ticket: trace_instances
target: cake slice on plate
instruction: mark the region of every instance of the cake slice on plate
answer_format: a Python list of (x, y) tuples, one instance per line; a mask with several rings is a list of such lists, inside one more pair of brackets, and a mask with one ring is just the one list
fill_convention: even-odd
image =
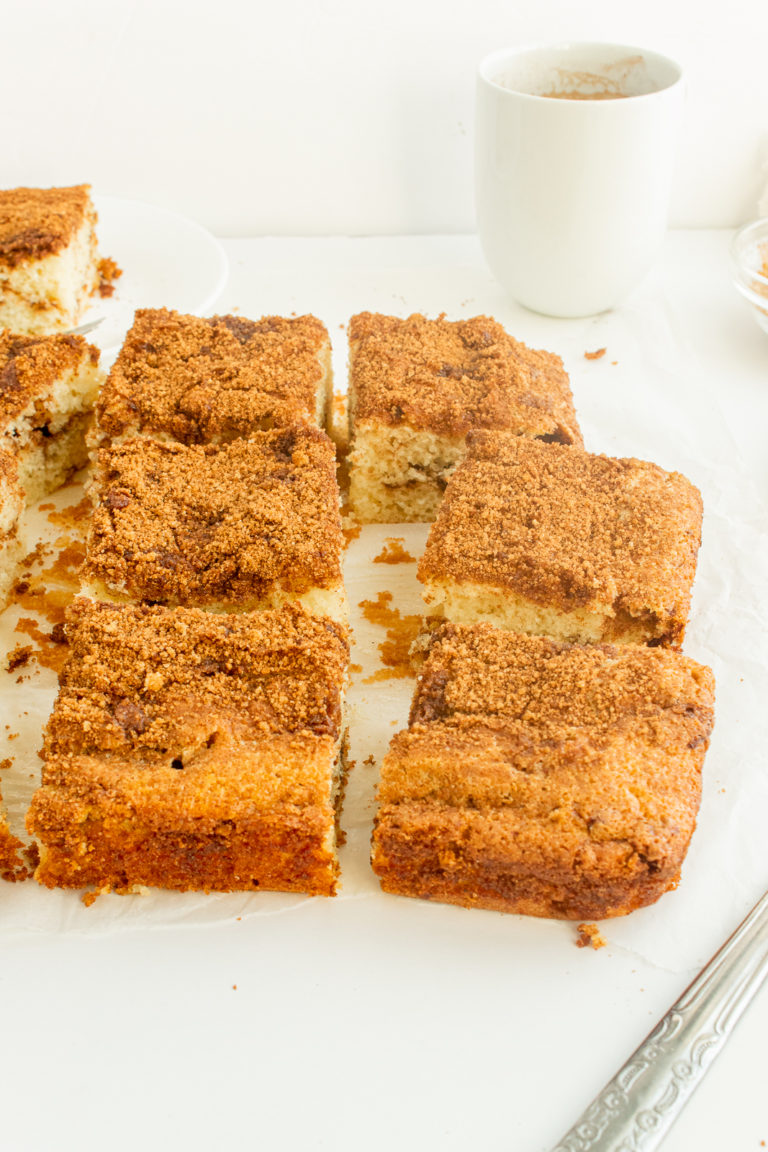
[(0, 191), (0, 327), (31, 334), (43, 334), (76, 327), (93, 294), (99, 289), (101, 280), (95, 227), (97, 220), (88, 185), (56, 188), (18, 188)]

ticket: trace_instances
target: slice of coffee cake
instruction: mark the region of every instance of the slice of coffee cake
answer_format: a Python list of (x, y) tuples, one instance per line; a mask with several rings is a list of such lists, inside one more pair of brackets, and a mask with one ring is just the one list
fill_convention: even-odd
[(78, 469), (87, 463), (86, 435), (94, 403), (103, 375), (99, 368), (99, 350), (79, 336), (61, 335), (33, 337), (1, 332), (0, 337), (0, 444), (15, 454), (18, 463), (19, 479), (28, 503), (33, 503), (62, 485)]
[(351, 445), (349, 458), (351, 510), (363, 522), (432, 521), (451, 472), (464, 455), (466, 436), (472, 429), (497, 428), (521, 436), (568, 443), (581, 443), (568, 377), (559, 356), (532, 350), (510, 337), (495, 320), (482, 316), (455, 322), (416, 315), (404, 319), (361, 312), (350, 320), (349, 410)]
[(424, 597), (433, 613), (463, 624), (483, 620), (511, 630), (547, 635), (557, 639), (582, 642), (608, 641), (679, 646), (685, 631), (701, 533), (702, 505), (699, 491), (681, 474), (667, 472), (652, 463), (589, 454), (576, 447), (542, 443), (496, 433), (473, 433), (467, 459), (454, 474), (417, 570), (425, 586)]
[(415, 693), (407, 731), (397, 733), (383, 762), (371, 861), (385, 891), (475, 907), (564, 919), (593, 919), (621, 915), (653, 902), (677, 884), (699, 808), (702, 764), (714, 718), (714, 682), (711, 670), (675, 652), (638, 647), (573, 646), (478, 625), (461, 627), (445, 624), (438, 629)]
[(137, 438), (100, 451), (95, 479), (96, 508), (91, 521), (82, 576), (84, 592), (98, 599), (149, 601), (227, 611), (275, 608), (288, 601), (300, 601), (308, 611), (340, 620), (347, 619), (341, 562), (343, 543), (333, 443), (314, 425), (298, 425), (221, 445), (187, 445)]
[(335, 818), (342, 776), (343, 702), (349, 652), (346, 628), (289, 607), (277, 612), (223, 616), (192, 609), (100, 604), (76, 600), (67, 628), (71, 654), (61, 674), (59, 694), (45, 734), (43, 781), (31, 803), (27, 827), (41, 841), (41, 860), (36, 876), (47, 887), (86, 887), (127, 891), (137, 886), (225, 891), (271, 889), (332, 896), (337, 885)]
[(95, 226), (97, 217), (91, 201), (89, 185), (44, 189), (22, 188), (0, 191), (0, 327), (31, 334), (44, 334), (78, 326), (84, 310), (100, 282)]
[(329, 338), (324, 325), (312, 315), (295, 318), (265, 317), (255, 322), (235, 315), (207, 318), (180, 314), (166, 309), (140, 309), (136, 316), (98, 400), (96, 438), (99, 443), (115, 442), (140, 435), (192, 444), (222, 443), (251, 435), (254, 431), (282, 427), (301, 420), (325, 427), (331, 410), (332, 380)]

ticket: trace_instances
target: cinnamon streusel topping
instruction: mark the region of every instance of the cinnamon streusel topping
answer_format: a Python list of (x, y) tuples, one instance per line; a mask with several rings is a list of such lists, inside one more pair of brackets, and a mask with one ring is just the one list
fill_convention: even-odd
[(341, 583), (342, 536), (333, 444), (326, 435), (314, 426), (300, 425), (221, 445), (185, 445), (138, 438), (100, 452), (96, 482), (100, 501), (92, 519), (83, 576), (103, 581), (109, 588), (142, 600), (201, 605), (214, 602), (245, 606), (277, 589), (299, 594), (313, 587), (331, 587)]
[(351, 318), (349, 329), (352, 356), (350, 372), (351, 389), (355, 396), (354, 423), (372, 420), (395, 426), (403, 424), (447, 436), (464, 437), (472, 428), (503, 428), (520, 435), (537, 436), (569, 443), (582, 443), (572, 401), (569, 380), (559, 356), (531, 349), (510, 337), (496, 321), (483, 315), (464, 321), (430, 320), (419, 314), (403, 319), (364, 312)]
[(111, 439), (133, 432), (168, 437), (189, 444), (222, 442), (249, 435), (255, 430), (283, 426), (300, 419), (314, 419), (317, 392), (325, 372), (319, 358), (329, 339), (321, 321), (310, 315), (289, 319), (272, 316), (253, 321), (235, 315), (207, 318), (184, 315), (165, 309), (143, 309), (136, 312), (134, 323), (103, 389), (96, 408), (100, 430)]

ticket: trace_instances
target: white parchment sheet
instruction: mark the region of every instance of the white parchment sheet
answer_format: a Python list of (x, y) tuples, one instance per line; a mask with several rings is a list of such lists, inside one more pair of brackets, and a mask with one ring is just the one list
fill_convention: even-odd
[[(365, 268), (351, 286), (339, 287), (346, 262), (321, 269), (330, 290), (328, 314), (315, 310), (329, 325), (336, 349), (336, 379), (344, 385), (344, 336), (338, 329), (351, 312), (365, 305), (405, 314), (412, 310), (463, 315), (491, 312), (527, 343), (560, 352), (571, 374), (576, 403), (588, 450), (645, 458), (687, 474), (702, 490), (705, 508), (703, 541), (685, 653), (712, 666), (717, 679), (717, 723), (705, 766), (703, 804), (679, 890), (625, 919), (602, 922), (601, 929), (611, 947), (632, 950), (653, 964), (675, 970), (691, 966), (690, 936), (700, 941), (696, 962), (704, 962), (723, 936), (721, 928), (706, 932), (707, 923), (735, 925), (768, 881), (765, 823), (768, 810), (768, 637), (766, 599), (768, 592), (768, 508), (759, 434), (750, 425), (749, 396), (739, 379), (738, 359), (731, 379), (709, 362), (709, 330), (716, 318), (705, 311), (698, 318), (677, 293), (681, 280), (660, 275), (635, 302), (616, 313), (588, 321), (553, 322), (505, 304), (483, 273), (449, 276), (438, 266)], [(405, 724), (413, 681), (405, 679), (367, 681), (381, 666), (378, 647), (385, 630), (365, 620), (358, 604), (388, 590), (401, 613), (419, 613), (422, 605), (414, 564), (372, 564), (387, 537), (400, 538), (414, 557), (423, 550), (427, 525), (366, 527), (348, 548), (345, 571), (354, 632), (353, 679), (350, 697), (352, 771), (342, 821), (349, 838), (341, 853), (343, 882), (338, 901), (395, 901), (382, 893), (367, 861), (378, 767), (392, 733)], [(87, 909), (75, 892), (49, 892), (28, 881), (0, 890), (0, 933), (110, 933), (132, 928), (284, 914), (300, 915), (308, 899), (280, 894), (204, 895), (152, 892), (130, 897), (106, 896)], [(32, 662), (13, 673), (0, 672), (3, 725), (0, 758), (13, 757), (12, 767), (2, 773), (2, 788), (12, 824), (17, 830), (39, 773), (41, 730), (53, 700), (56, 676)], [(566, 924), (550, 931), (522, 917), (508, 917), (510, 938), (526, 945), (526, 937), (550, 948), (574, 930)], [(54, 540), (73, 534), (41, 513), (29, 515), (25, 529), (30, 548), (42, 537)], [(0, 644), (5, 652), (31, 640), (14, 630), (19, 616), (31, 617), (28, 609), (11, 608), (0, 621)], [(282, 280), (277, 270), (269, 287), (285, 308), (296, 297), (288, 288), (289, 267)], [(60, 507), (80, 500), (82, 489), (73, 487), (46, 501)], [(244, 304), (247, 293), (236, 278), (229, 304)], [(430, 917), (456, 916), (456, 910), (429, 906)], [(254, 290), (249, 312), (255, 315), (265, 289)], [(586, 361), (584, 351), (607, 347), (600, 360)], [(749, 372), (760, 352), (757, 342), (749, 346)], [(318, 286), (320, 271), (307, 273), (308, 287)], [(684, 282), (687, 290), (696, 290), (695, 268)], [(484, 918), (499, 914), (474, 911), (465, 916)], [(395, 301), (392, 282), (405, 286)], [(765, 357), (768, 392), (768, 340)]]

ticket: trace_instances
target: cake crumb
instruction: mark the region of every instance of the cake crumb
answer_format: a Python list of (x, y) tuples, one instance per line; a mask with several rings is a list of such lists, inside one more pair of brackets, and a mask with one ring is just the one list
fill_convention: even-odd
[(578, 935), (576, 942), (577, 947), (583, 948), (590, 945), (594, 951), (606, 946), (606, 942), (599, 930), (596, 924), (584, 923), (578, 925), (577, 931)]
[(354, 674), (358, 674), (363, 671), (362, 665), (355, 663), (351, 663), (349, 667), (350, 673)]
[(368, 684), (382, 680), (416, 677), (419, 662), (411, 656), (411, 648), (421, 629), (422, 618), (415, 614), (404, 615), (391, 605), (393, 594), (388, 591), (382, 591), (377, 594), (376, 600), (363, 600), (358, 605), (362, 610), (365, 619), (386, 629), (387, 633), (386, 639), (378, 645), (381, 661), (384, 667), (365, 679), (364, 683)]
[(415, 563), (416, 559), (404, 547), (404, 538), (392, 537), (386, 537), (381, 552), (373, 558), (373, 563), (389, 564), (390, 565), (404, 563)]
[(12, 672), (28, 663), (34, 651), (33, 645), (25, 645), (17, 644), (9, 654), (7, 658), (6, 667), (8, 672)]
[(371, 754), (363, 760), (363, 764), (370, 767), (374, 766), (376, 762), (375, 757)]
[(584, 358), (588, 360), (597, 360), (601, 358), (605, 355), (607, 350), (605, 346), (594, 351), (584, 351)]
[(238, 987), (237, 984), (233, 984), (232, 987), (233, 990), (237, 990)]

